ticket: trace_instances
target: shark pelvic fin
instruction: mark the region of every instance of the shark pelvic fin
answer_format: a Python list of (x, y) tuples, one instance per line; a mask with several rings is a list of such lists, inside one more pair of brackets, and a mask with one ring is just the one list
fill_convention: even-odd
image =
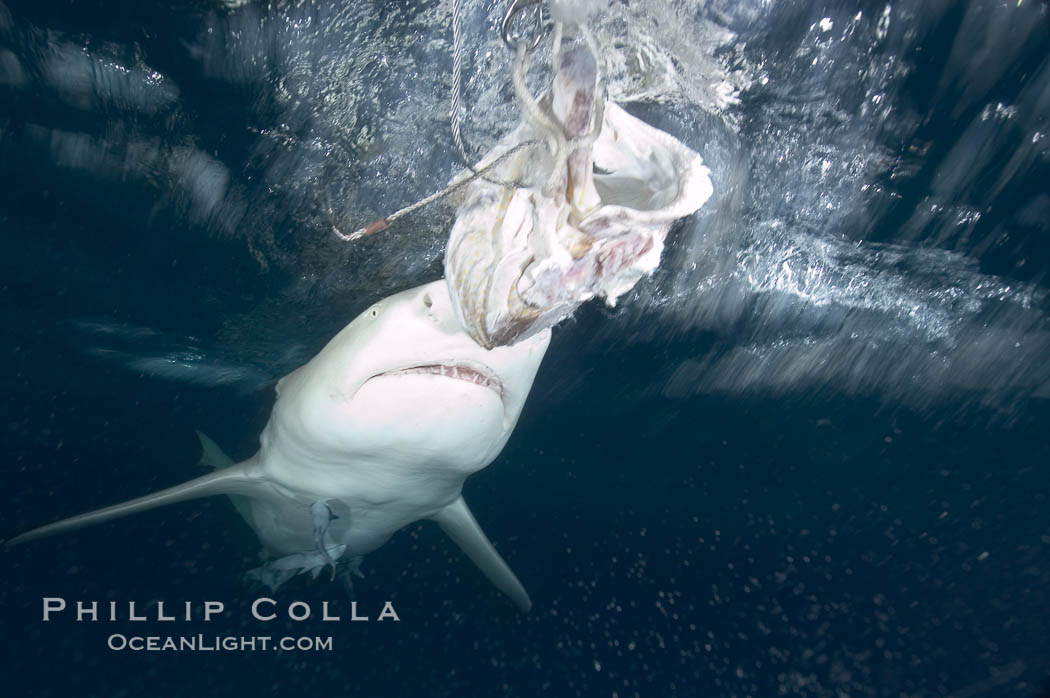
[(507, 564), (495, 549), (480, 527), (467, 506), (461, 495), (453, 502), (431, 517), (479, 568), (492, 583), (505, 594), (523, 611), (530, 611), (531, 601), (524, 587)]
[(260, 495), (266, 483), (250, 473), (247, 462), (219, 470), (209, 474), (166, 489), (121, 503), (75, 516), (28, 531), (6, 541), (5, 545), (9, 546), (105, 522), (139, 512), (183, 501), (215, 495), (229, 494)]

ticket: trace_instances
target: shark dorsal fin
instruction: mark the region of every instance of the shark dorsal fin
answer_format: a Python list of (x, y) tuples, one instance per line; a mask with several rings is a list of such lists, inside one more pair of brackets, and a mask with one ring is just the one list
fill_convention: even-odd
[(12, 538), (4, 543), (9, 546), (93, 525), (139, 512), (170, 504), (215, 495), (232, 494), (259, 495), (259, 488), (265, 486), (265, 482), (249, 472), (250, 461), (218, 470), (209, 474), (160, 491), (107, 507), (75, 516), (28, 531)]
[(199, 430), (195, 430), (201, 446), (202, 453), (199, 465), (210, 468), (214, 470), (220, 470), (232, 466), (234, 462), (218, 445), (214, 440)]
[(479, 568), (494, 585), (509, 597), (522, 610), (528, 612), (531, 607), (531, 601), (525, 589), (514, 573), (495, 549), (480, 527), (467, 506), (462, 495), (450, 504), (431, 517)]

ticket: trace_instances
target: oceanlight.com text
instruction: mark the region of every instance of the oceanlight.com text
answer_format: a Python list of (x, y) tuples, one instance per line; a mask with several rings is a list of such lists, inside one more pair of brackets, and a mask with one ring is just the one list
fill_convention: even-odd
[(201, 651), (210, 652), (255, 651), (333, 651), (333, 637), (309, 636), (292, 637), (288, 636), (276, 638), (269, 636), (218, 636), (201, 634), (182, 636), (128, 636), (119, 633), (108, 636), (107, 647), (115, 651)]

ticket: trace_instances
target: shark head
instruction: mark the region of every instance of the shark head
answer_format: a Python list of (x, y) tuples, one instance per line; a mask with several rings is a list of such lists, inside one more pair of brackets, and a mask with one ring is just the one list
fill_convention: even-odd
[(445, 282), (440, 280), (394, 295), (373, 304), (338, 334), (314, 359), (278, 383), (278, 400), (263, 438), (264, 446), (300, 470), (306, 462), (326, 468), (339, 468), (341, 463), (383, 462), (388, 467), (424, 463), (428, 472), (446, 470), (460, 477), (490, 463), (504, 446), (518, 419), (550, 339), (549, 330), (510, 346), (484, 349), (463, 330), (456, 316)]

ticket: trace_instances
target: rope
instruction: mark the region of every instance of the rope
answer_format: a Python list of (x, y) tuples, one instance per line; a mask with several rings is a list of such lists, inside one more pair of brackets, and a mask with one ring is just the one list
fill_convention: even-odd
[[(463, 163), (471, 175), (467, 177), (457, 176), (450, 185), (419, 200), (387, 216), (379, 218), (348, 234), (342, 232), (334, 222), (334, 212), (329, 204), (328, 212), (333, 233), (343, 241), (352, 242), (386, 229), (391, 223), (404, 216), (452, 193), (476, 179), (481, 178), (494, 185), (509, 188), (517, 188), (523, 185), (518, 181), (510, 181), (489, 177), (484, 174), (521, 150), (543, 144), (541, 140), (532, 139), (518, 144), (481, 169), (476, 169), (469, 155), (462, 134), (460, 111), (462, 96), (462, 71), (463, 55), (461, 17), (463, 0), (453, 0), (452, 7), (453, 59), (450, 107), (450, 123), (454, 142)], [(515, 65), (515, 71), (522, 70), (526, 45), (523, 40), (518, 42), (519, 52)]]
[[(343, 241), (353, 242), (386, 229), (394, 221), (450, 194), (479, 178), (494, 185), (509, 188), (517, 188), (524, 185), (519, 181), (509, 181), (486, 176), (488, 172), (522, 150), (540, 145), (546, 145), (553, 155), (555, 166), (543, 189), (547, 193), (553, 188), (572, 149), (592, 144), (600, 131), (604, 98), (599, 98), (597, 123), (592, 132), (582, 137), (566, 139), (560, 127), (551, 120), (525, 86), (524, 79), (527, 57), (538, 45), (542, 35), (542, 31), (531, 46), (523, 39), (517, 41), (516, 54), (512, 68), (512, 83), (521, 108), (527, 118), (537, 130), (548, 133), (550, 142), (532, 138), (517, 144), (479, 170), (472, 164), (463, 138), (460, 111), (462, 96), (462, 72), (463, 52), (461, 18), (462, 0), (452, 0), (453, 62), (450, 107), (450, 122), (454, 143), (463, 162), (470, 174), (460, 173), (448, 186), (386, 216), (377, 219), (349, 234), (343, 233), (335, 223), (330, 204), (328, 212), (334, 234)], [(553, 69), (557, 73), (562, 33), (562, 23), (554, 23)], [(520, 8), (534, 3), (515, 0), (504, 22), (503, 31), (504, 41), (508, 41), (508, 25)], [(589, 32), (585, 32), (585, 37), (597, 59), (597, 46)]]
[(462, 66), (464, 49), (462, 44), (461, 13), (462, 0), (453, 0), (452, 10), (453, 56), (450, 108), (450, 124), (454, 142), (464, 165), (470, 172), (492, 184), (508, 188), (516, 188), (521, 186), (521, 182), (504, 180), (486, 176), (474, 168), (473, 160), (468, 154), (462, 132), (460, 109), (462, 86)]
[(334, 234), (342, 240), (348, 242), (353, 242), (386, 229), (391, 223), (404, 216), (435, 201), (453, 193), (502, 163), (522, 150), (542, 143), (541, 141), (529, 140), (518, 144), (499, 156), (486, 166), (475, 172), (472, 167), (469, 177), (465, 171), (445, 188), (429, 195), (408, 206), (402, 208), (390, 215), (375, 220), (349, 234), (343, 233), (334, 223), (333, 212), (330, 206), (328, 212)]
[(462, 58), (463, 50), (461, 38), (461, 0), (453, 0), (452, 9), (453, 55), (450, 118), (453, 138), (464, 164), (473, 171), (471, 160), (467, 155), (461, 131), (460, 114), (462, 71)]

